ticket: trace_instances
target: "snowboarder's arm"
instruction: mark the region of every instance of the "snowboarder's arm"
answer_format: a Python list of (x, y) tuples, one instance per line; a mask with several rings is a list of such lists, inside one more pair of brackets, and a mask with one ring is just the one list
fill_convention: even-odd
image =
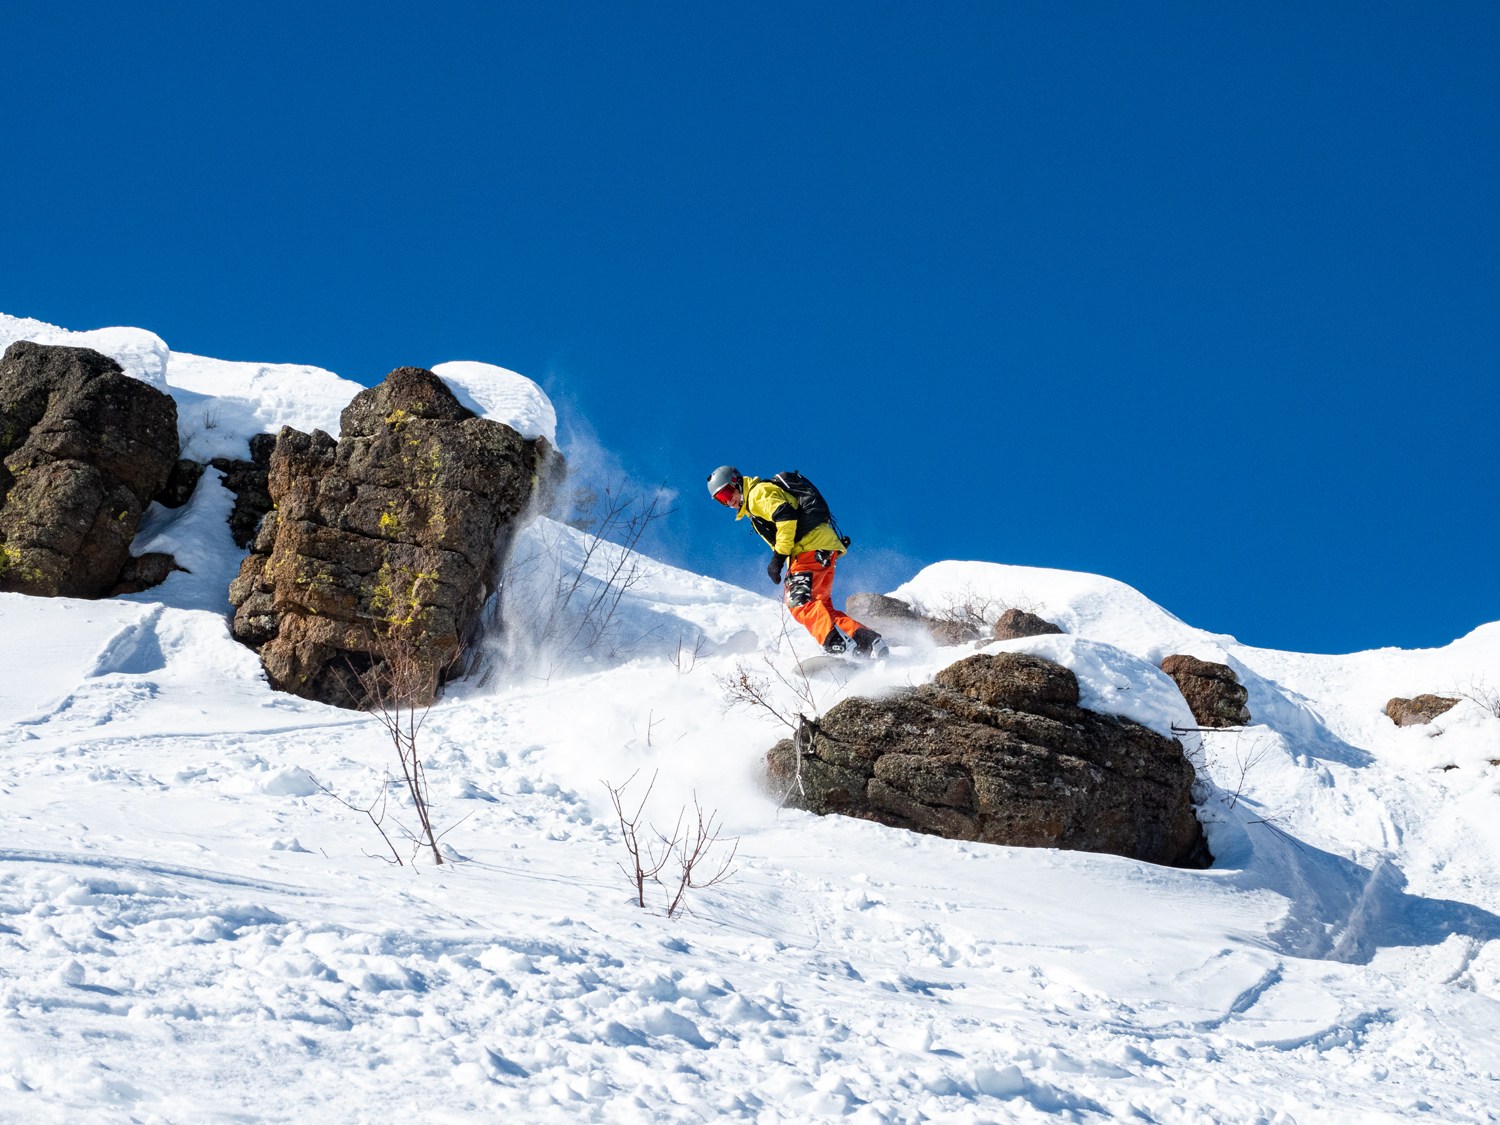
[(752, 515), (773, 523), (776, 529), (776, 538), (772, 548), (778, 555), (791, 556), (797, 536), (797, 509), (791, 497), (780, 487), (769, 482), (758, 482), (751, 489), (747, 497), (746, 505)]

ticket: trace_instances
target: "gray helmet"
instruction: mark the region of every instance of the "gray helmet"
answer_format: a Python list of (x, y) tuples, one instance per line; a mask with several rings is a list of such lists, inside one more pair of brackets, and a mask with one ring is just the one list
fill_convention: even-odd
[(707, 488), (710, 496), (716, 497), (718, 493), (726, 487), (732, 485), (737, 487), (741, 486), (742, 476), (736, 467), (729, 465), (724, 465), (717, 468), (710, 473), (707, 480)]

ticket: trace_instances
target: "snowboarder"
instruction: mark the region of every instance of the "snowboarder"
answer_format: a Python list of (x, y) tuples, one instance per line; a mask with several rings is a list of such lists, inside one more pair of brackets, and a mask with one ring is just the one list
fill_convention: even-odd
[[(782, 569), (790, 559), (785, 582), (786, 604), (791, 614), (829, 654), (885, 658), (889, 649), (880, 634), (834, 608), (831, 594), (837, 560), (848, 548), (849, 540), (839, 534), (830, 516), (814, 522), (803, 512), (799, 531), (799, 510), (809, 503), (805, 495), (802, 502), (778, 480), (743, 476), (736, 467), (727, 465), (715, 469), (707, 479), (708, 492), (716, 501), (736, 511), (736, 520), (748, 516), (755, 531), (767, 542), (773, 552), (765, 570), (773, 583), (782, 584)], [(792, 478), (801, 485), (808, 482), (796, 474), (782, 474), (781, 479)], [(818, 496), (819, 511), (813, 519), (827, 511)]]

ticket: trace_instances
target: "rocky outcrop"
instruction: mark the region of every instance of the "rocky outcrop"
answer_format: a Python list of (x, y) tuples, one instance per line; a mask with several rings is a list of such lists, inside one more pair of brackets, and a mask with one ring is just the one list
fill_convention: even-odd
[(414, 702), (429, 702), (459, 653), (495, 580), (504, 546), (503, 533), (521, 516), (537, 487), (561, 468), (545, 440), (525, 441), (509, 426), (473, 415), (431, 371), (411, 367), (394, 370), (380, 385), (358, 394), (341, 415), (341, 439), (284, 428), (269, 455), (267, 488), (274, 506), (261, 523), (250, 553), (230, 589), (234, 636), (258, 650), (269, 679), (276, 688), (343, 706), (365, 705), (369, 675), (390, 667), (397, 652), (417, 665), (401, 675), (404, 683), (417, 683)]
[(849, 595), (845, 603), (845, 611), (859, 622), (883, 634), (888, 641), (895, 643), (909, 643), (920, 638), (925, 640), (928, 635), (919, 617), (908, 604), (897, 599), (874, 593), (862, 592)]
[(130, 559), (130, 547), (144, 509), (165, 487), (179, 458), (176, 404), (169, 396), (140, 380), (127, 376), (115, 361), (91, 349), (16, 342), (0, 358), (0, 590), (45, 596), (100, 597), (114, 589)]
[(1458, 698), (1441, 696), (1433, 694), (1423, 694), (1412, 698), (1393, 698), (1386, 704), (1385, 713), (1397, 726), (1419, 725), (1429, 723), (1461, 702)]
[(1161, 668), (1178, 686), (1196, 722), (1202, 727), (1221, 728), (1246, 725), (1252, 721), (1248, 706), (1248, 692), (1240, 683), (1234, 671), (1228, 665), (1206, 661), (1188, 655), (1176, 654), (1164, 658)]
[(1017, 639), (1035, 636), (1064, 634), (1063, 629), (1033, 613), (1016, 608), (1012, 608), (1005, 611), (998, 619), (994, 627), (993, 637), (1002, 640)]
[(879, 627), (875, 623), (887, 624), (891, 622), (915, 622), (920, 619), (910, 605), (898, 599), (876, 593), (862, 592), (850, 595), (846, 601), (846, 611), (861, 621)]
[(1180, 743), (1128, 720), (1081, 709), (1077, 680), (1069, 669), (1026, 653), (976, 654), (946, 668), (930, 684), (904, 690), (884, 700), (848, 698), (798, 735), (774, 746), (767, 756), (768, 785), (790, 804), (820, 814), (837, 813), (949, 838), (998, 844), (1106, 852), (1171, 866), (1206, 866), (1211, 860), (1190, 797), (1195, 776)]

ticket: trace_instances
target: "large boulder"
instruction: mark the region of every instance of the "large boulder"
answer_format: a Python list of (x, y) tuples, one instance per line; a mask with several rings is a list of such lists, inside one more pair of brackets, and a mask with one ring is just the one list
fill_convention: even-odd
[(820, 814), (837, 813), (949, 838), (999, 844), (1106, 852), (1165, 865), (1201, 867), (1212, 861), (1191, 801), (1194, 773), (1179, 742), (1131, 721), (1082, 709), (1074, 673), (1057, 664), (1028, 654), (1002, 653), (970, 656), (939, 673), (933, 683), (906, 689), (882, 700), (847, 698), (793, 739), (780, 741), (767, 755), (768, 784), (790, 804)]
[(179, 458), (176, 404), (171, 397), (144, 382), (126, 375), (117, 362), (91, 349), (45, 345), (23, 341), (12, 344), (0, 360), (0, 590), (44, 596), (101, 597), (115, 588), (130, 558), (130, 546), (144, 510), (165, 487)]
[(477, 617), (496, 580), (508, 532), (525, 511), (536, 489), (559, 471), (562, 463), (542, 438), (528, 442), (507, 425), (475, 416), (430, 370), (409, 367), (393, 370), (381, 384), (358, 394), (341, 415), (341, 439), (283, 428), (269, 456), (267, 488), (274, 507), (261, 522), (251, 550), (230, 590), (234, 636), (258, 650), (269, 679), (279, 689), (342, 706), (368, 706), (371, 683), (405, 662), (398, 675), (408, 702), (429, 703), (475, 628)]
[(1186, 654), (1173, 654), (1164, 659), (1160, 668), (1177, 684), (1198, 725), (1208, 728), (1222, 728), (1246, 725), (1252, 720), (1247, 705), (1249, 692), (1240, 683), (1236, 674), (1228, 665), (1206, 661)]

